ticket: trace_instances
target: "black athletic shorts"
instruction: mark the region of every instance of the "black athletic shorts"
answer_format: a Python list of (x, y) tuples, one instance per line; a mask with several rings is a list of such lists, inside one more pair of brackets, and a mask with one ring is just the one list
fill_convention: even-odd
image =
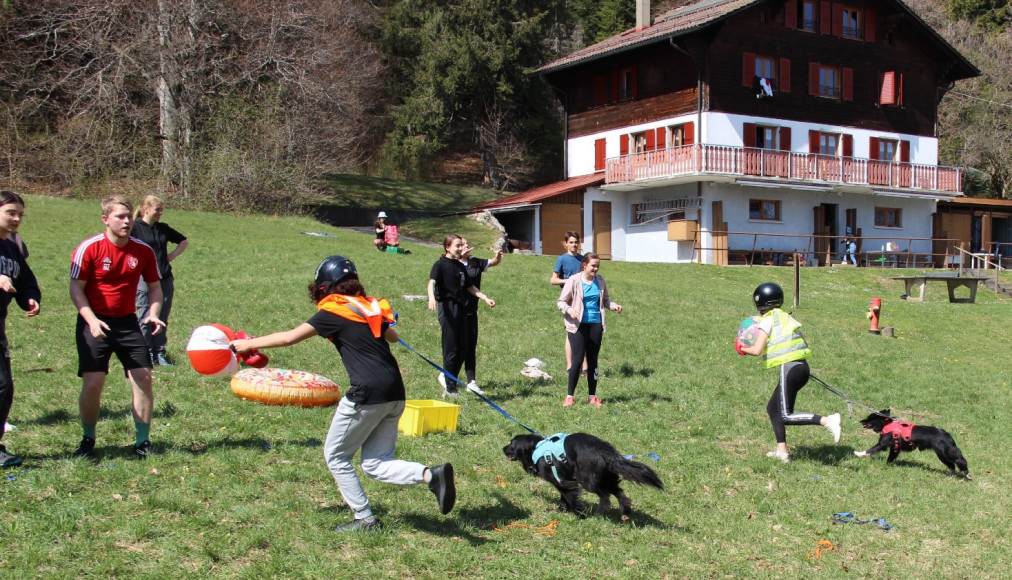
[(80, 315), (77, 317), (76, 338), (79, 361), (78, 377), (90, 372), (102, 372), (108, 374), (110, 358), (114, 352), (123, 366), (125, 373), (137, 368), (152, 368), (152, 363), (148, 347), (140, 328), (136, 313), (122, 317), (97, 317), (109, 326), (105, 338), (96, 338), (92, 336), (89, 325)]

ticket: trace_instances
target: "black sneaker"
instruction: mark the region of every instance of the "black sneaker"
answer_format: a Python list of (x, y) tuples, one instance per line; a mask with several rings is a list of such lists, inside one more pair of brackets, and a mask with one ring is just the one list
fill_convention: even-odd
[(96, 442), (95, 438), (84, 436), (78, 448), (73, 455), (75, 457), (84, 457), (92, 459), (98, 458), (94, 450)]
[(456, 496), (453, 467), (449, 462), (445, 464), (430, 468), (431, 479), (428, 485), (430, 490), (436, 495), (439, 508), (442, 514), (446, 515), (451, 511), (455, 504)]
[(153, 357), (153, 364), (156, 366), (162, 366), (171, 367), (175, 365), (170, 362), (164, 353), (159, 353)]
[(349, 522), (335, 526), (333, 530), (339, 533), (376, 531), (382, 526), (377, 518), (371, 518), (371, 521), (364, 519), (356, 519), (350, 522)]
[(0, 467), (6, 468), (20, 466), (24, 460), (22, 458), (8, 453), (5, 446), (0, 445)]
[(151, 447), (151, 442), (148, 440), (146, 440), (140, 444), (133, 447), (133, 451), (135, 458), (139, 460), (143, 460), (147, 459), (150, 454), (152, 454)]

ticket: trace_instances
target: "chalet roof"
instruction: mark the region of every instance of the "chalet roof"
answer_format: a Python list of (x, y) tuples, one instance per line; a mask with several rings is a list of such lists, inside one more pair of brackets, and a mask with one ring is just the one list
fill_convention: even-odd
[(962, 206), (981, 208), (986, 208), (1002, 210), (1012, 210), (1012, 199), (994, 198), (985, 198), (959, 197), (957, 198), (947, 199), (939, 201), (940, 206), (946, 204), (953, 207)]
[(603, 171), (571, 178), (542, 186), (526, 191), (474, 206), (472, 209), (477, 211), (501, 209), (509, 207), (528, 205), (560, 194), (567, 193), (588, 187), (604, 183), (605, 177)]
[[(650, 26), (639, 29), (633, 28), (560, 58), (536, 69), (533, 74), (543, 74), (555, 72), (604, 57), (624, 52), (668, 39), (682, 36), (715, 24), (740, 11), (769, 0), (702, 0), (694, 4), (683, 6), (659, 15)], [(891, 0), (911, 17), (934, 42), (938, 49), (949, 54), (963, 65), (962, 73), (966, 78), (981, 75), (980, 71), (909, 7), (901, 0)]]

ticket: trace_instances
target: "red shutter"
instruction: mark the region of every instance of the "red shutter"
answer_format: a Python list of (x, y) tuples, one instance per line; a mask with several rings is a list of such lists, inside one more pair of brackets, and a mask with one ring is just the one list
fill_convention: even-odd
[(820, 64), (816, 62), (809, 62), (809, 95), (814, 95), (816, 96), (820, 94), (819, 85), (819, 80)]
[(784, 93), (790, 93), (790, 87), (791, 77), (790, 72), (790, 60), (785, 58), (781, 58), (779, 66), (779, 76), (777, 90)]
[(896, 73), (892, 71), (889, 71), (882, 74), (880, 94), (879, 103), (882, 105), (892, 105), (896, 104), (895, 91), (895, 79)]
[(620, 137), (620, 155), (623, 156), (627, 155), (629, 152), (629, 134), (621, 134)]
[(869, 159), (874, 160), (879, 160), (880, 152), (880, 138), (870, 137), (869, 140)]
[(910, 163), (910, 140), (903, 140), (899, 142), (900, 148), (900, 162), (906, 163)]
[(865, 9), (864, 14), (865, 37), (865, 41), (875, 43), (876, 31), (876, 14), (874, 10), (869, 9)]
[(655, 131), (649, 130), (645, 132), (645, 151), (651, 151), (655, 149)]
[(606, 139), (597, 139), (594, 144), (595, 146), (595, 163), (594, 165), (595, 171), (600, 171), (605, 169), (606, 149)]
[(779, 130), (780, 150), (785, 151), (791, 151), (791, 127), (781, 127)]
[(683, 145), (689, 145), (694, 144), (694, 122), (688, 122), (683, 125)]
[(611, 76), (612, 80), (611, 87), (611, 102), (615, 103), (619, 102), (619, 87), (620, 83), (619, 72), (617, 70), (612, 72)]
[(828, 35), (832, 33), (832, 4), (828, 1), (821, 1), (820, 3), (819, 16), (820, 30), (821, 34)]
[(638, 90), (637, 92), (638, 82), (637, 70), (635, 67), (630, 70), (630, 81), (629, 94), (631, 99), (637, 99)]
[(794, 29), (798, 27), (797, 6), (797, 0), (789, 0), (786, 2), (785, 21), (785, 25), (787, 28)]
[(747, 148), (752, 148), (756, 147), (756, 125), (752, 123), (745, 123), (743, 129), (743, 146)]
[(842, 134), (842, 157), (853, 157), (853, 135), (847, 134)]
[(848, 67), (842, 67), (842, 98), (845, 100), (853, 100), (853, 69)]
[(809, 132), (809, 152), (815, 154), (821, 153), (820, 152), (821, 131), (811, 130)]
[(607, 78), (605, 74), (599, 74), (594, 76), (593, 85), (593, 100), (592, 102), (593, 106), (602, 106), (606, 104), (607, 100)]
[(666, 135), (667, 129), (663, 127), (656, 128), (656, 149), (666, 149)]
[(896, 74), (895, 97), (895, 104), (900, 106), (904, 104), (903, 97), (903, 73)]
[(755, 74), (755, 53), (743, 53), (742, 64), (742, 82), (743, 86), (751, 88), (752, 87)]
[(842, 10), (839, 4), (832, 2), (831, 7), (832, 31), (832, 35), (839, 37), (843, 37), (843, 31)]

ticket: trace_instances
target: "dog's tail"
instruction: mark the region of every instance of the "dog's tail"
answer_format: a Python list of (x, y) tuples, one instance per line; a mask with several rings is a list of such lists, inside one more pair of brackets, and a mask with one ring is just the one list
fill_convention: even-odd
[(661, 490), (665, 489), (663, 483), (656, 472), (648, 466), (640, 462), (628, 460), (620, 457), (613, 467), (614, 471), (626, 480), (636, 483), (653, 487)]

